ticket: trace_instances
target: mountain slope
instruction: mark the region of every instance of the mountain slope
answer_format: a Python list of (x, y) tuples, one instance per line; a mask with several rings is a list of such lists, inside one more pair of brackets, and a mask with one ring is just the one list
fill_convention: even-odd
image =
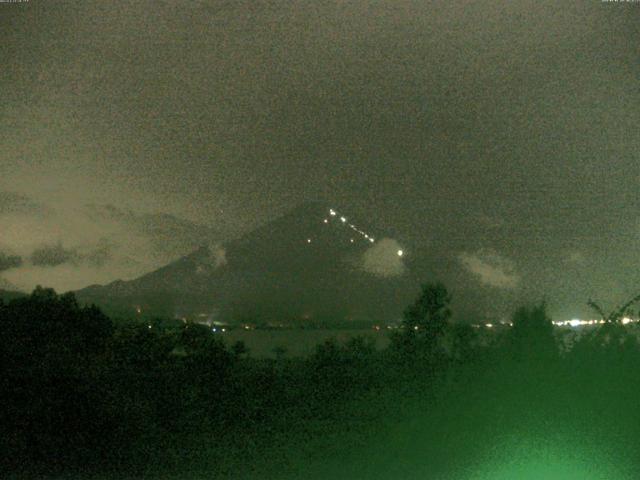
[(252, 320), (263, 321), (337, 322), (353, 319), (389, 320), (397, 317), (415, 292), (407, 275), (380, 277), (363, 270), (363, 256), (376, 246), (375, 236), (329, 207), (318, 203), (307, 203), (235, 240), (218, 247), (204, 247), (159, 269), (128, 282), (117, 282), (104, 286), (93, 286), (76, 292), (80, 300), (99, 304), (111, 309), (121, 306), (125, 312), (137, 309), (154, 314), (176, 316), (214, 315), (228, 321)]

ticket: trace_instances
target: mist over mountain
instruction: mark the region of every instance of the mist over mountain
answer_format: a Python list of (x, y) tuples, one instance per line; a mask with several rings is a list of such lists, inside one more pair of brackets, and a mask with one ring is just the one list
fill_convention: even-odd
[(384, 237), (384, 232), (369, 228), (367, 224), (351, 218), (327, 205), (316, 203), (305, 203), (286, 214), (265, 224), (233, 241), (203, 246), (192, 253), (155, 271), (128, 282), (115, 282), (105, 286), (92, 286), (77, 292), (78, 298), (113, 308), (121, 307), (174, 316), (205, 315), (230, 321), (321, 323), (359, 320), (390, 321), (399, 318), (402, 310), (417, 292), (417, 283), (407, 270), (403, 260), (403, 252), (398, 241)]
[[(270, 318), (315, 318), (398, 317), (422, 282), (443, 281), (453, 294), (454, 315), (458, 319), (506, 320), (518, 304), (532, 300), (549, 299), (551, 315), (559, 321), (588, 315), (587, 298), (601, 298), (612, 307), (633, 295), (633, 284), (613, 283), (603, 291), (603, 278), (615, 278), (615, 264), (601, 271), (594, 266), (594, 256), (561, 250), (544, 256), (532, 248), (529, 260), (465, 230), (446, 239), (432, 240), (443, 233), (441, 224), (432, 223), (432, 237), (422, 237), (358, 210), (353, 212), (328, 203), (306, 202), (278, 217), (276, 212), (265, 212), (263, 224), (241, 235), (222, 218), (213, 217), (204, 225), (172, 213), (155, 210), (140, 211), (107, 203), (62, 204), (8, 191), (0, 191), (0, 221), (4, 227), (0, 241), (0, 289), (30, 291), (39, 284), (61, 291), (81, 291), (84, 297), (128, 315), (136, 305), (157, 305), (152, 310), (171, 317), (198, 314), (231, 318), (249, 318), (261, 315)], [(479, 222), (487, 238), (501, 239), (505, 236), (493, 226)], [(551, 261), (563, 265), (563, 275), (553, 275), (539, 266)], [(600, 275), (584, 276), (585, 268), (594, 268)], [(623, 257), (618, 251), (611, 251), (606, 258)]]
[(171, 213), (160, 211), (139, 211), (106, 203), (71, 204), (57, 201), (55, 197), (45, 202), (26, 195), (9, 191), (0, 191), (0, 224), (4, 227), (0, 236), (0, 270), (3, 280), (14, 288), (29, 291), (39, 284), (52, 287), (60, 291), (73, 290), (97, 283), (106, 283), (119, 279), (133, 279), (194, 251), (199, 245), (215, 243), (227, 238), (221, 232), (224, 225), (221, 221), (213, 221), (218, 227), (200, 224)]
[(149, 213), (138, 213), (126, 208), (120, 208), (113, 205), (106, 205), (90, 204), (84, 207), (88, 215), (97, 223), (108, 222), (124, 225), (132, 233), (136, 236), (148, 239), (152, 250), (168, 258), (176, 258), (184, 255), (200, 246), (226, 238), (222, 232), (229, 229), (218, 222), (216, 227), (196, 223), (165, 212)]
[(1, 277), (0, 278), (0, 290), (7, 291), (18, 291), (17, 287)]
[(46, 212), (46, 208), (26, 195), (14, 192), (4, 191), (0, 191), (0, 216), (11, 214), (42, 214)]

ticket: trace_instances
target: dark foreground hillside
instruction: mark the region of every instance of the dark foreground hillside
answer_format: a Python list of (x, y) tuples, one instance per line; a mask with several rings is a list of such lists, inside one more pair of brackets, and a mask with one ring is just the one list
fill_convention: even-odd
[(71, 295), (58, 296), (52, 290), (38, 289), (30, 296), (0, 306), (2, 414), (1, 419), (2, 478), (304, 479), (631, 479), (640, 477), (640, 461), (634, 446), (640, 437), (640, 377), (640, 349), (631, 328), (612, 321), (580, 339), (569, 353), (558, 350), (551, 325), (542, 306), (517, 311), (513, 328), (482, 343), (473, 328), (449, 324), (448, 297), (443, 287), (430, 285), (405, 314), (405, 329), (395, 335), (386, 351), (377, 351), (365, 338), (355, 338), (344, 344), (327, 341), (309, 359), (292, 359), (283, 352), (274, 359), (253, 359), (241, 344), (225, 345), (206, 328), (192, 324), (165, 330), (145, 325), (116, 325), (97, 309), (80, 307)]

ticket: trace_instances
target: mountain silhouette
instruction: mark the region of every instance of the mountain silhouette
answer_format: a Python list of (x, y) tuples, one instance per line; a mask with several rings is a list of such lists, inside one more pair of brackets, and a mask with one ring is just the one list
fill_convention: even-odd
[(330, 206), (315, 202), (306, 203), (234, 240), (221, 245), (205, 245), (190, 254), (159, 269), (130, 281), (117, 281), (105, 286), (95, 285), (75, 292), (81, 301), (95, 303), (110, 311), (124, 314), (139, 310), (148, 314), (178, 317), (207, 317), (232, 322), (238, 321), (325, 324), (357, 320), (386, 321), (397, 319), (415, 292), (409, 275), (381, 276), (368, 273), (363, 267), (363, 258), (368, 251), (376, 246), (376, 233)]

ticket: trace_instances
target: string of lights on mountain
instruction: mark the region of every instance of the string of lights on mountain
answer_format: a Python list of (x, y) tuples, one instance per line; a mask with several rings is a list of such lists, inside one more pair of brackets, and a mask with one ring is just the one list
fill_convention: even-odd
[[(357, 234), (362, 238), (367, 241), (371, 243), (375, 243), (375, 238), (371, 235), (362, 230), (355, 225), (351, 223), (349, 223), (347, 217), (338, 213), (335, 209), (329, 209), (329, 216), (323, 219), (323, 223), (328, 225), (333, 222), (339, 223), (350, 229)], [(397, 255), (401, 257), (404, 255), (404, 251), (401, 249), (397, 249)], [(311, 244), (313, 240), (312, 238), (307, 238), (307, 243)], [(350, 238), (350, 243), (355, 243), (355, 238)]]

